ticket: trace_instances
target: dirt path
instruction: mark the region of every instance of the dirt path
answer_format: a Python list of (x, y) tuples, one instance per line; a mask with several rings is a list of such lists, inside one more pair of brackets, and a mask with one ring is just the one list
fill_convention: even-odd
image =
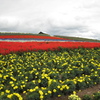
[(86, 94), (89, 95), (91, 95), (96, 92), (100, 91), (100, 85), (96, 85), (96, 86), (91, 87), (84, 90), (82, 90), (82, 91), (77, 93), (78, 96), (81, 97)]
[[(100, 91), (100, 85), (97, 85), (86, 89), (79, 92), (77, 92), (77, 94), (80, 98), (81, 97), (86, 94), (91, 95), (96, 92)], [(68, 96), (62, 96), (58, 98), (56, 97), (57, 98), (47, 99), (50, 100), (68, 100)]]

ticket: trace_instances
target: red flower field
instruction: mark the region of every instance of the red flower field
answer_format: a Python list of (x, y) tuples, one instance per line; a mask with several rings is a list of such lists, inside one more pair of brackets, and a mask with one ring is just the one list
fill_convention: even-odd
[(10, 38), (17, 39), (24, 39), (28, 38), (26, 39), (30, 38), (31, 40), (31, 38), (40, 39), (55, 39), (66, 40), (70, 40), (68, 39), (61, 38), (57, 37), (47, 36), (42, 36), (30, 35), (2, 35), (4, 36), (0, 36), (0, 39), (12, 39)]
[(68, 48), (79, 48), (77, 47), (89, 48), (100, 47), (100, 43), (92, 42), (2, 42), (4, 41), (0, 42), (0, 53), (3, 54), (7, 54), (11, 52), (16, 52), (21, 51), (19, 52), (28, 51), (32, 51), (45, 50), (49, 50), (47, 49), (54, 50), (59, 48), (57, 47)]

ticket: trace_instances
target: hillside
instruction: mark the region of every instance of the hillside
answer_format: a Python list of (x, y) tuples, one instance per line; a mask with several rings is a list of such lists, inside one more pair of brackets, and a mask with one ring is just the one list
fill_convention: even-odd
[[(100, 100), (100, 95), (99, 89), (100, 85), (100, 39), (98, 43), (97, 40), (76, 37), (58, 36), (51, 36), (47, 34), (41, 32), (37, 34), (27, 33), (1, 33), (0, 36), (1, 41), (0, 42), (0, 73), (1, 82), (0, 85), (0, 100), (32, 100), (72, 100), (67, 98), (71, 95), (76, 94), (83, 100), (83, 98), (86, 94), (94, 99), (84, 99), (85, 100)], [(32, 40), (38, 39), (35, 41), (29, 41), (30, 40), (34, 39)], [(50, 42), (46, 41), (42, 41), (45, 40), (49, 40), (50, 38)], [(98, 95), (99, 99), (95, 99)], [(90, 42), (84, 42), (85, 41), (92, 41)], [(54, 43), (53, 40), (57, 40)], [(65, 40), (62, 43), (61, 40)], [(9, 40), (7, 41), (2, 41), (4, 40)], [(28, 40), (28, 42), (24, 41)], [(19, 41), (14, 41), (17, 40)], [(21, 41), (24, 40), (23, 42)]]
[(72, 40), (82, 41), (95, 42), (100, 42), (100, 40), (92, 39), (85, 38), (75, 37), (63, 36), (57, 35), (53, 35), (56, 37), (64, 38), (67, 39), (65, 38)]
[[(80, 41), (94, 42), (100, 42), (100, 40), (93, 39), (83, 38), (77, 37), (63, 36), (59, 35), (55, 35), (52, 37), (57, 37), (71, 40)], [(19, 33), (15, 32), (0, 32), (0, 35), (30, 35), (43, 36), (50, 36), (51, 37), (49, 34), (41, 32), (37, 33), (32, 34), (34, 33), (21, 33), (17, 32)]]
[(0, 35), (33, 35), (46, 36), (50, 36), (50, 35), (42, 32), (36, 33), (32, 34), (34, 33), (21, 33), (17, 32), (19, 33), (15, 32), (0, 32)]

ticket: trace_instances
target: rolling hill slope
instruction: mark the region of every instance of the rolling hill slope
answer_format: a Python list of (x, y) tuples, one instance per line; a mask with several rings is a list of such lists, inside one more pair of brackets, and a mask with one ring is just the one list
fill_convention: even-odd
[(67, 39), (65, 38), (72, 40), (82, 41), (93, 42), (100, 42), (100, 40), (92, 39), (85, 38), (75, 37), (63, 36), (57, 35), (53, 35), (56, 37), (64, 38)]
[(44, 36), (57, 37), (71, 40), (80, 41), (94, 42), (100, 42), (100, 40), (92, 39), (84, 38), (76, 37), (64, 36), (58, 35), (50, 36), (49, 34), (41, 32), (33, 34), (34, 33), (21, 33), (17, 32), (19, 33), (15, 32), (0, 32), (0, 36), (7, 35), (31, 35), (35, 36), (33, 35), (38, 36)]

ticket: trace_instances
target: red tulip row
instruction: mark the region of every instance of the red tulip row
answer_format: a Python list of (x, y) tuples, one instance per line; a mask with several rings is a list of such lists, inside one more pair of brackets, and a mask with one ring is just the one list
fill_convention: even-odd
[(29, 38), (42, 39), (55, 39), (66, 40), (70, 40), (68, 39), (61, 38), (57, 37), (47, 36), (42, 36), (30, 35), (3, 35), (5, 36), (0, 36), (0, 39), (4, 39), (9, 38), (9, 39), (14, 38), (12, 39), (16, 38), (20, 39), (24, 38), (22, 39)]
[(45, 50), (49, 50), (47, 49), (54, 50), (59, 48), (57, 47), (68, 48), (79, 48), (77, 47), (89, 48), (100, 47), (100, 43), (88, 42), (0, 42), (0, 53), (3, 54), (8, 54), (12, 52), (16, 52), (21, 51), (19, 52), (28, 51), (32, 51)]

